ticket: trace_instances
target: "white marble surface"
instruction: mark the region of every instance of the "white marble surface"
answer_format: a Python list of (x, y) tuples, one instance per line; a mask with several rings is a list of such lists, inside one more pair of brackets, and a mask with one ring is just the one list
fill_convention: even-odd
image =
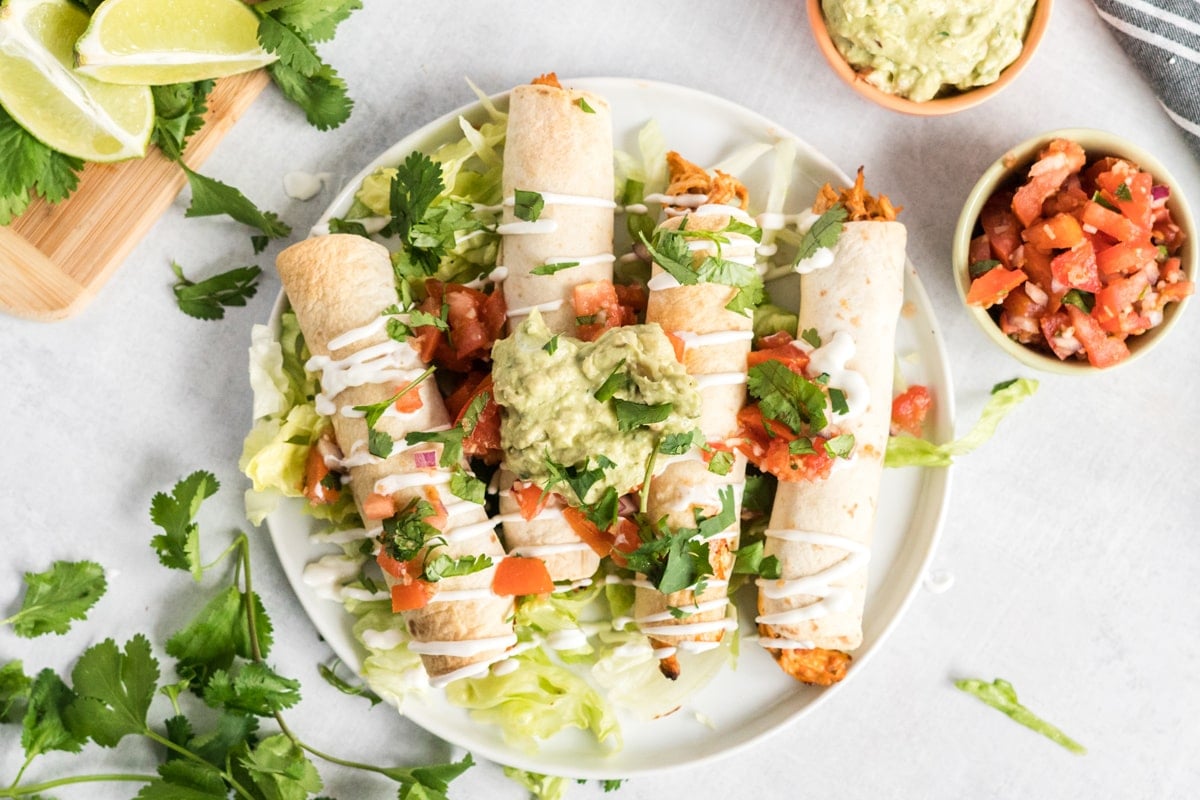
[[(1182, 797), (1200, 794), (1200, 679), (1200, 618), (1197, 467), (1200, 462), (1200, 376), (1192, 346), (1200, 335), (1200, 312), (1190, 308), (1169, 339), (1150, 358), (1087, 380), (1043, 375), (1041, 390), (986, 447), (955, 466), (951, 502), (934, 567), (956, 578), (945, 594), (921, 591), (881, 652), (830, 703), (737, 757), (630, 781), (613, 797), (904, 797), (947, 798)], [(348, 177), (401, 135), (470, 99), (463, 76), (494, 92), (552, 68), (563, 76), (617, 75), (671, 81), (731, 99), (781, 122), (851, 173), (859, 164), (905, 208), (911, 252), (942, 324), (956, 386), (960, 434), (971, 423), (994, 382), (1027, 372), (990, 345), (959, 304), (948, 267), (951, 237), (959, 207), (982, 169), (1009, 145), (1047, 129), (1075, 126), (1101, 127), (1135, 140), (1170, 166), (1194, 203), (1200, 202), (1200, 168), (1086, 0), (1058, 0), (1042, 49), (1013, 86), (981, 107), (946, 119), (894, 116), (858, 98), (823, 64), (798, 2), (487, 2), (425, 3), (370, 0), (324, 51), (349, 82), (358, 107), (348, 125), (319, 133), (269, 88), (205, 167), (305, 232), (334, 192), (329, 188), (308, 203), (286, 197), (282, 177), (293, 169)], [(16, 609), (22, 572), (43, 570), (52, 559), (96, 558), (108, 568), (112, 587), (89, 621), (66, 636), (27, 641), (0, 631), (0, 660), (23, 658), (29, 673), (46, 666), (67, 670), (77, 652), (97, 640), (145, 631), (158, 643), (177, 628), (202, 590), (158, 566), (150, 546), (149, 497), (197, 467), (215, 471), (224, 488), (204, 509), (201, 523), (212, 533), (245, 526), (236, 461), (251, 413), (244, 358), (251, 324), (265, 320), (279, 285), (269, 268), (278, 245), (256, 258), (243, 231), (231, 222), (185, 219), (179, 204), (170, 210), (90, 307), (73, 319), (49, 325), (0, 317), (4, 566), (0, 618)], [(298, 607), (264, 535), (254, 535), (255, 580), (275, 619), (277, 667), (303, 680), (306, 699), (289, 716), (314, 744), (367, 760), (417, 763), (461, 755), (390, 712), (335, 693), (314, 672), (328, 652)], [(170, 260), (199, 275), (253, 262), (268, 268), (258, 297), (220, 322), (194, 321), (174, 308)], [(1072, 755), (952, 688), (954, 677), (1008, 678), (1026, 703), (1090, 748), (1087, 757)], [(43, 757), (30, 779), (96, 766), (115, 771), (145, 770), (150, 754), (129, 742), (117, 750)], [(453, 797), (523, 797), (494, 764), (481, 764), (455, 783)], [(387, 785), (324, 767), (329, 796), (393, 797)], [(0, 729), (0, 782), (8, 784), (21, 760), (15, 730)], [(59, 790), (58, 797), (128, 798), (136, 789), (119, 785)], [(572, 798), (601, 797), (591, 785), (571, 787)]]

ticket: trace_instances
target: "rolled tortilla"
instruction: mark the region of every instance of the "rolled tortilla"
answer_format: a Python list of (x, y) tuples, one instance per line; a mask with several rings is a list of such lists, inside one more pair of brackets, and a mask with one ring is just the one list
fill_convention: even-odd
[[(502, 178), (505, 205), (501, 220), (502, 243), (499, 261), (508, 271), (503, 287), (511, 333), (536, 307), (552, 333), (576, 334), (573, 289), (583, 283), (613, 280), (614, 175), (611, 115), (607, 101), (596, 95), (544, 83), (517, 86), (511, 93)], [(508, 490), (515, 476), (503, 469), (500, 478), (500, 510), (506, 518), (503, 529), (506, 544), (512, 551), (543, 558), (553, 581), (579, 581), (592, 577), (599, 565), (599, 556), (574, 533), (553, 502), (532, 522), (519, 518), (519, 506)], [(516, 190), (538, 192), (545, 204), (536, 222), (518, 220), (513, 209)], [(533, 274), (534, 269), (556, 262), (580, 262), (576, 265), (548, 274)]]
[[(687, 589), (665, 595), (649, 584), (637, 584), (633, 617), (660, 655), (660, 668), (666, 677), (678, 677), (680, 666), (674, 650), (702, 650), (717, 646), (733, 623), (727, 617), (728, 582), (731, 575), (740, 531), (740, 514), (747, 458), (738, 452), (729, 473), (723, 476), (710, 472), (697, 450), (672, 460), (651, 482), (647, 509), (650, 519), (665, 517), (672, 528), (694, 527), (697, 507), (708, 517), (721, 511), (719, 492), (725, 487), (734, 487), (735, 522), (709, 539), (709, 561), (712, 577), (705, 580), (701, 592)], [(699, 426), (707, 443), (726, 445), (738, 430), (737, 414), (746, 401), (747, 358), (753, 337), (751, 317), (725, 308), (739, 290), (719, 283), (680, 285), (654, 264), (645, 321), (658, 324), (684, 342), (684, 367), (696, 379), (702, 402)], [(736, 214), (745, 222), (750, 217), (729, 206), (702, 206), (689, 214), (667, 218), (659, 228), (676, 229), (686, 222), (687, 230), (724, 231)], [(754, 263), (756, 242), (743, 234), (728, 234), (731, 243), (722, 246), (722, 258)], [(695, 251), (697, 261), (709, 254), (706, 246)]]
[[(611, 115), (607, 101), (595, 94), (543, 84), (518, 85), (511, 91), (502, 178), (504, 206), (501, 221), (502, 242), (499, 261), (508, 270), (503, 289), (512, 331), (537, 306), (551, 332), (573, 335), (576, 328), (572, 299), (574, 287), (587, 282), (611, 280), (613, 272), (614, 177)], [(538, 192), (545, 203), (536, 222), (522, 221), (515, 216), (513, 201), (516, 190)], [(575, 266), (546, 275), (533, 275), (532, 270), (553, 262), (580, 262)]]
[[(385, 247), (357, 235), (337, 234), (307, 239), (280, 252), (275, 264), (312, 356), (309, 368), (321, 372), (322, 395), (318, 397), (318, 411), (330, 416), (334, 433), (349, 471), (351, 491), (361, 513), (366, 498), (373, 493), (391, 495), (398, 510), (415, 498), (445, 505), (444, 545), (433, 545), (430, 551), (452, 557), (485, 554), (499, 560), (505, 553), (482, 506), (454, 497), (447, 488), (450, 472), (447, 468), (421, 469), (415, 463), (415, 453), (440, 448), (437, 444), (424, 444), (406, 448), (403, 440), (409, 432), (449, 428), (450, 421), (435, 381), (427, 378), (417, 386), (422, 407), (408, 414), (385, 413), (374, 426), (392, 437), (396, 443), (390, 458), (382, 459), (367, 453), (368, 428), (364, 417), (352, 407), (384, 402), (426, 368), (410, 345), (389, 339), (382, 310), (398, 303), (390, 257)], [(411, 638), (410, 649), (420, 654), (426, 670), (435, 685), (482, 671), (502, 657), (515, 642), (512, 620), (513, 599), (491, 593), (494, 566), (469, 575), (442, 579), (429, 605), (404, 614)]]
[(824, 481), (779, 481), (767, 534), (764, 554), (777, 556), (782, 566), (781, 580), (759, 579), (759, 640), (791, 675), (807, 682), (829, 684), (843, 677), (850, 657), (843, 655), (862, 643), (862, 623), (872, 532), (890, 424), (896, 327), (903, 300), (906, 232), (902, 224), (892, 221), (847, 222), (833, 252), (833, 265), (802, 275), (798, 330), (816, 329), (825, 348), (853, 346), (845, 368), (860, 375), (868, 396), (853, 397), (853, 375), (843, 384), (850, 407), (866, 400), (861, 413), (830, 419), (835, 431), (855, 435), (853, 457), (837, 463)]

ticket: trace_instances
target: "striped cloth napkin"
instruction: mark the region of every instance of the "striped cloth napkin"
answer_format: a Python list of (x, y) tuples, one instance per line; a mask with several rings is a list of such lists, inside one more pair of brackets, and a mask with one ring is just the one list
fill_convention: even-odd
[(1194, 153), (1200, 158), (1200, 0), (1093, 0), (1099, 16), (1109, 25), (1123, 48), (1150, 83), (1166, 112), (1182, 129)]

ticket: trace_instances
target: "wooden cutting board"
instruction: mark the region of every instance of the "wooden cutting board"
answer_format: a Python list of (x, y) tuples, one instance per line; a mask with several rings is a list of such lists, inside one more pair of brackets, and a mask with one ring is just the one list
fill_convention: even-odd
[[(54, 206), (39, 199), (7, 227), (0, 226), (0, 310), (33, 320), (50, 321), (66, 318), (86, 306), (173, 201), (187, 181), (183, 171), (154, 148), (144, 158), (112, 164), (87, 163), (74, 194)], [(193, 170), (200, 165), (267, 84), (269, 77), (264, 69), (219, 80), (209, 97), (206, 124), (191, 139), (183, 159)]]

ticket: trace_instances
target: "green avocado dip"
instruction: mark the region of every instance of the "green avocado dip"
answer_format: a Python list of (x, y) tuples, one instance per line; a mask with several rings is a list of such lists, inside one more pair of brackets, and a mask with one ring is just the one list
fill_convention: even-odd
[(996, 82), (1001, 71), (1019, 57), (1029, 25), (1035, 0), (823, 0), (822, 7), (832, 41), (849, 63), (871, 83), (883, 91), (920, 102), (952, 89), (963, 90)]
[[(550, 483), (570, 501), (596, 502), (610, 485), (621, 495), (644, 481), (648, 461), (665, 435), (692, 431), (702, 405), (695, 383), (676, 358), (672, 346), (659, 325), (631, 325), (609, 329), (594, 342), (584, 342), (565, 336), (552, 336), (536, 309), (512, 335), (495, 343), (492, 353), (495, 401), (502, 407), (501, 440), (507, 467), (519, 477), (544, 487)], [(567, 484), (559, 481), (561, 470), (578, 471), (602, 467), (604, 474), (578, 498)]]

